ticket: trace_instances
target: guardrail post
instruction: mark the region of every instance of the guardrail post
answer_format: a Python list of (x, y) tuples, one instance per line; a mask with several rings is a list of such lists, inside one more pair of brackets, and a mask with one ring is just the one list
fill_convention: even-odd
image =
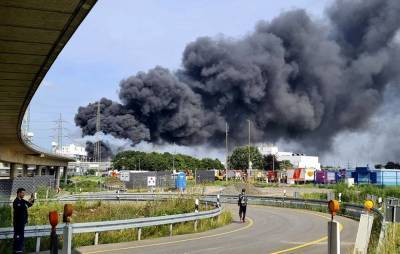
[(100, 233), (96, 232), (95, 233), (94, 245), (98, 245), (99, 234)]
[(194, 225), (194, 231), (197, 232), (197, 228), (198, 220), (195, 220)]
[(173, 224), (171, 224), (169, 225), (170, 237), (172, 237), (172, 234)]
[(67, 223), (64, 228), (64, 241), (63, 245), (62, 254), (71, 254), (72, 244), (72, 226), (68, 223)]
[(37, 237), (36, 240), (36, 253), (39, 253), (40, 251), (40, 245), (41, 237)]
[(369, 214), (361, 214), (355, 244), (355, 253), (364, 254), (368, 253), (368, 247), (371, 233), (372, 229), (372, 225), (374, 220), (373, 216)]
[(331, 254), (340, 254), (340, 235), (339, 222), (333, 220), (328, 222), (328, 253)]
[(137, 238), (139, 242), (141, 239), (142, 228), (138, 228), (138, 235)]
[(198, 213), (199, 211), (199, 199), (196, 199), (195, 202), (195, 212)]

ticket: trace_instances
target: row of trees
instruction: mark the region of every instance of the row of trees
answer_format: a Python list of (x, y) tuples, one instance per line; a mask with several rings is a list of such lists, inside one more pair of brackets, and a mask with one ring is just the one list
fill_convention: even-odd
[[(148, 153), (137, 151), (125, 151), (117, 154), (112, 161), (115, 168), (118, 169), (143, 170), (153, 171), (158, 170), (171, 170), (174, 168), (179, 170), (212, 169), (224, 169), (224, 165), (217, 159), (206, 158), (200, 159), (190, 156), (181, 154), (161, 153), (154, 152)], [(294, 166), (288, 161), (278, 161), (275, 155), (262, 156), (257, 147), (251, 146), (244, 146), (235, 148), (232, 153), (228, 158), (229, 168), (237, 170), (245, 170), (248, 168), (249, 152), (250, 149), (250, 159), (252, 163), (252, 168), (254, 169), (273, 170), (286, 170)]]
[(375, 165), (375, 168), (382, 169), (382, 168), (387, 169), (400, 169), (400, 163), (397, 163), (389, 161), (389, 163), (388, 161), (385, 165), (379, 164)]
[(271, 169), (280, 170), (286, 170), (293, 167), (293, 166), (290, 162), (286, 160), (282, 161), (277, 160), (276, 156), (271, 155), (263, 156), (256, 147), (252, 146), (248, 147), (249, 146), (238, 147), (234, 149), (232, 153), (228, 158), (229, 169), (246, 170), (249, 165), (248, 160), (249, 162), (249, 150), (250, 152), (250, 160), (252, 163), (252, 168), (254, 169), (273, 170)]
[(119, 153), (114, 157), (113, 161), (113, 166), (117, 169), (144, 170), (152, 171), (161, 170), (171, 170), (174, 168), (178, 170), (182, 170), (189, 169), (187, 170), (204, 169), (223, 169), (224, 167), (222, 163), (217, 159), (206, 158), (200, 159), (190, 156), (181, 154), (161, 153), (154, 152), (148, 153), (137, 151), (125, 151)]

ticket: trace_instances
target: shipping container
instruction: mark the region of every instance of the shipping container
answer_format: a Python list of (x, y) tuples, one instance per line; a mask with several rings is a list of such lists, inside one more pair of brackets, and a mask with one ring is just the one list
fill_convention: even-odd
[(400, 169), (375, 169), (376, 177), (376, 183), (377, 185), (386, 186), (400, 186)]
[(336, 171), (320, 170), (322, 171), (316, 171), (315, 183), (320, 184), (332, 184), (337, 182), (338, 176), (338, 172)]

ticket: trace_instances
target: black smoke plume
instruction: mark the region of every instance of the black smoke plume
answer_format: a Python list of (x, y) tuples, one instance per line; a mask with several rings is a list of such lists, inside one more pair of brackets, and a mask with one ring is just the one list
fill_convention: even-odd
[[(108, 160), (114, 156), (113, 152), (107, 144), (101, 141), (100, 142), (101, 152), (100, 156), (101, 156), (100, 160), (103, 161), (104, 161)], [(89, 161), (90, 160), (98, 160), (94, 154), (94, 143), (88, 141), (86, 142), (86, 146), (85, 148), (88, 154)]]
[[(333, 136), (345, 130), (357, 130), (363, 127), (381, 104), (383, 91), (388, 84), (397, 82), (400, 51), (399, 44), (395, 38), (400, 28), (400, 0), (337, 0), (327, 11), (329, 25), (313, 21), (304, 10), (287, 11), (270, 22), (262, 21), (256, 25), (254, 32), (243, 38), (237, 39), (202, 37), (188, 44), (183, 53), (182, 68), (175, 72), (159, 67), (135, 75), (121, 81), (119, 94), (120, 102), (114, 102), (104, 98), (100, 100), (101, 104), (102, 131), (116, 137), (129, 138), (134, 145), (143, 140), (154, 143), (173, 142), (184, 145), (213, 144), (223, 147), (225, 135), (225, 120), (230, 125), (230, 140), (237, 144), (247, 142), (247, 120), (251, 121), (252, 141), (275, 141), (281, 138), (291, 139), (319, 150), (329, 150)], [(74, 122), (83, 129), (83, 135), (91, 135), (95, 133), (97, 102), (79, 109)]]

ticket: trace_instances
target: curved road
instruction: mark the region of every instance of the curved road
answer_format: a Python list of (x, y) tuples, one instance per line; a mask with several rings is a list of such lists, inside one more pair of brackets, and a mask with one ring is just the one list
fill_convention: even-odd
[[(159, 254), (191, 254), (204, 253), (227, 254), (284, 253), (327, 253), (327, 247), (326, 237), (327, 233), (327, 223), (330, 215), (302, 210), (261, 206), (248, 206), (248, 219), (246, 223), (239, 223), (237, 218), (235, 205), (226, 207), (235, 211), (235, 220), (232, 224), (213, 230), (200, 233), (130, 242), (124, 243), (82, 247), (78, 249), (76, 253), (84, 253), (88, 254), (101, 253), (107, 253), (126, 254), (130, 253)], [(343, 227), (341, 234), (342, 243), (341, 245), (342, 253), (350, 253), (355, 241), (358, 223), (348, 218), (336, 217)]]

